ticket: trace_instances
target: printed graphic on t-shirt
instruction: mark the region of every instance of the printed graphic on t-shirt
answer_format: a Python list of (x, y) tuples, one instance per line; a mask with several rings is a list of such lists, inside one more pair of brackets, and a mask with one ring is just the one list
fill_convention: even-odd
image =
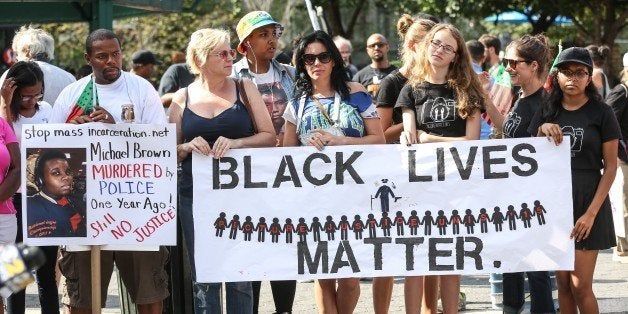
[(505, 137), (509, 138), (513, 138), (518, 128), (521, 123), (522, 117), (520, 116), (515, 112), (511, 112), (508, 118), (504, 124), (504, 133)]
[(268, 111), (271, 117), (276, 134), (279, 135), (284, 132), (284, 120), (283, 115), (288, 103), (288, 99), (287, 95), (279, 81), (277, 81), (270, 83), (263, 83), (256, 85), (260, 93)]
[(455, 106), (455, 101), (452, 99), (446, 99), (442, 97), (438, 97), (434, 99), (426, 101), (423, 107), (422, 124), (424, 124), (429, 128), (433, 128), (444, 127), (449, 126), (451, 122), (455, 121), (456, 117)]
[(564, 136), (569, 137), (571, 145), (571, 156), (574, 157), (576, 153), (581, 151), (584, 135), (584, 128), (578, 128), (571, 126), (567, 125), (562, 127), (562, 131)]
[[(365, 128), (363, 119), (358, 111), (350, 105), (342, 101), (340, 102), (340, 111), (338, 124), (346, 136), (357, 137), (365, 136)], [(315, 106), (307, 106), (304, 111), (302, 122), (299, 127), (298, 134), (305, 134), (314, 129), (326, 129), (331, 127), (333, 123), (327, 119), (323, 113)], [(332, 102), (324, 104), (323, 105), (331, 118), (336, 117), (336, 111)]]

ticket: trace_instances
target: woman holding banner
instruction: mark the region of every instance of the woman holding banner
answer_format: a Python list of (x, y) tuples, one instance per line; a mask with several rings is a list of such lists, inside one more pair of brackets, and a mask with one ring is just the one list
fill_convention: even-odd
[(592, 289), (593, 276), (599, 250), (607, 249), (616, 245), (610, 202), (608, 194), (616, 173), (617, 165), (618, 140), (621, 136), (620, 128), (611, 108), (603, 102), (592, 80), (593, 63), (587, 49), (579, 47), (572, 47), (561, 52), (557, 59), (558, 74), (553, 77), (552, 87), (547, 100), (530, 125), (529, 132), (536, 132), (538, 136), (545, 136), (554, 140), (557, 145), (564, 140), (571, 145), (571, 162), (573, 209), (573, 217), (575, 224), (570, 235), (575, 241), (575, 262), (573, 271), (557, 271), (559, 304), (561, 313), (599, 313), (598, 304)]
[[(193, 197), (192, 174), (192, 152), (221, 159), (230, 149), (253, 147), (275, 147), (275, 133), (269, 114), (255, 85), (247, 79), (241, 81), (230, 78), (235, 52), (230, 46), (230, 37), (227, 31), (215, 29), (202, 29), (193, 33), (187, 48), (187, 62), (193, 74), (199, 75), (198, 79), (187, 87), (175, 93), (169, 114), (169, 120), (177, 125), (177, 155), (183, 171), (179, 177), (179, 213), (190, 260), (193, 278), (195, 278), (194, 243), (194, 234), (192, 208)], [(195, 313), (221, 313), (221, 283), (202, 283), (194, 282), (194, 303)], [(250, 282), (232, 282), (227, 284), (227, 313), (251, 313), (253, 309), (252, 288)]]
[[(540, 107), (546, 96), (545, 90), (543, 87), (551, 60), (548, 39), (543, 35), (524, 35), (523, 37), (512, 42), (507, 46), (505, 56), (502, 61), (510, 77), (512, 86), (521, 86), (519, 97), (514, 104), (513, 108), (503, 123), (503, 127), (496, 124), (495, 130), (503, 130), (504, 138), (523, 138), (537, 135), (528, 133), (528, 128), (533, 117)], [(552, 287), (549, 272), (545, 271), (533, 271), (525, 273), (527, 275), (530, 289), (530, 312), (535, 313), (555, 313), (552, 295)], [(503, 295), (504, 313), (519, 313), (525, 302), (524, 279), (524, 272), (516, 273), (503, 273)], [(501, 114), (496, 116), (501, 118)]]
[[(472, 68), (469, 54), (462, 35), (456, 28), (448, 24), (436, 24), (425, 37), (419, 46), (415, 59), (416, 65), (412, 68), (408, 82), (401, 91), (395, 107), (402, 108), (403, 130), (400, 139), (402, 144), (409, 144), (470, 140), (478, 140), (480, 135), (480, 111), (485, 107), (486, 97), (478, 78)], [(424, 281), (424, 312), (428, 311), (436, 313), (438, 285), (439, 278), (444, 313), (457, 313), (460, 285), (460, 275), (444, 275), (442, 276), (425, 276)]]
[[(371, 98), (362, 85), (348, 81), (340, 53), (329, 35), (321, 31), (316, 31), (301, 39), (295, 51), (296, 65), (296, 84), (295, 99), (289, 104), (284, 116), (286, 122), (284, 140), (284, 146), (310, 145), (322, 151), (325, 146), (346, 145), (381, 144), (385, 142), (376, 110)], [(315, 284), (315, 295), (319, 312), (330, 313), (352, 313), (360, 296), (359, 278), (338, 279), (338, 288), (336, 288), (336, 279), (327, 279), (317, 280)]]
[[(376, 99), (377, 110), (387, 143), (398, 143), (403, 128), (400, 109), (394, 109), (399, 93), (408, 80), (411, 70), (415, 65), (415, 54), (417, 53), (419, 44), (427, 33), (436, 23), (432, 20), (420, 18), (414, 19), (409, 14), (403, 14), (397, 23), (398, 33), (404, 42), (401, 51), (401, 56), (403, 60), (403, 66), (386, 76), (382, 81)], [(373, 279), (373, 300), (375, 313), (388, 313), (390, 305), (393, 287), (393, 277), (378, 277)], [(409, 276), (405, 278), (404, 290), (406, 313), (420, 313), (423, 279), (419, 276)], [(429, 15), (420, 15), (429, 17)]]
[[(19, 61), (8, 70), (2, 91), (0, 102), (3, 116), (12, 126), (17, 136), (18, 144), (20, 140), (22, 125), (29, 124), (47, 123), (52, 109), (51, 105), (42, 100), (44, 89), (44, 73), (36, 62), (28, 61)], [(41, 247), (46, 257), (46, 263), (36, 271), (40, 305), (44, 313), (59, 313), (59, 302), (57, 285), (55, 275), (56, 260), (58, 251), (58, 246), (45, 246)], [(22, 194), (20, 188), (13, 197), (13, 203), (16, 210), (17, 224), (17, 235), (14, 242), (22, 242), (23, 238), (22, 227)], [(7, 309), (13, 313), (23, 313), (25, 309), (25, 290), (10, 295), (7, 302)], [(24, 186), (26, 189), (28, 184), (24, 182)]]

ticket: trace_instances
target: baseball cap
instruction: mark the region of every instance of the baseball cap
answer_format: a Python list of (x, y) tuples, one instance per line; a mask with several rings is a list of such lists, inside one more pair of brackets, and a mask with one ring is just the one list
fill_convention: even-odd
[(265, 26), (269, 25), (274, 24), (281, 26), (281, 24), (277, 22), (272, 18), (270, 14), (264, 11), (253, 11), (248, 13), (243, 17), (241, 18), (236, 27), (236, 31), (239, 41), (237, 48), (238, 52), (244, 53), (244, 49), (242, 49), (242, 44), (245, 39), (256, 29)]
[(142, 50), (135, 52), (132, 56), (132, 60), (133, 64), (152, 64), (161, 65), (162, 61), (156, 59), (155, 55), (150, 51), (148, 50)]
[(562, 51), (557, 58), (556, 66), (558, 67), (565, 63), (578, 63), (586, 66), (593, 69), (592, 59), (587, 49), (580, 47), (572, 47)]

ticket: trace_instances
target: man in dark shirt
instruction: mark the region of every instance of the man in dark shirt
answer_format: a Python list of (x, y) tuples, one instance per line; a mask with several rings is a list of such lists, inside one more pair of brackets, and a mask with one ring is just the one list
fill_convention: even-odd
[(195, 76), (190, 71), (186, 63), (178, 63), (170, 66), (163, 75), (160, 81), (158, 91), (164, 108), (169, 108), (174, 93), (181, 88), (185, 88), (195, 80)]
[(375, 97), (379, 88), (381, 80), (388, 74), (398, 68), (395, 66), (390, 64), (388, 57), (389, 45), (387, 40), (383, 35), (375, 33), (368, 38), (366, 48), (372, 63), (362, 69), (353, 77), (353, 81), (359, 82), (367, 89), (371, 96)]

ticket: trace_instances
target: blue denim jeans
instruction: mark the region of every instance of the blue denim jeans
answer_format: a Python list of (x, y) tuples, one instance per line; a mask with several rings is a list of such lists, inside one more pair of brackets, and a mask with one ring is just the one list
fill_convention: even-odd
[[(527, 277), (530, 290), (530, 298), (531, 300), (530, 313), (555, 313), (554, 304), (552, 294), (552, 287), (550, 279), (549, 272), (545, 271), (538, 271), (536, 272), (526, 272)], [(525, 302), (524, 279), (524, 272), (516, 273), (503, 273), (503, 313), (520, 313)]]
[[(192, 208), (192, 198), (179, 194), (179, 206), (178, 210), (180, 223), (182, 227), (184, 240), (186, 245), (192, 273), (194, 301), (194, 313), (199, 314), (220, 314), (222, 310), (221, 299), (221, 283), (200, 283), (196, 282), (196, 275), (194, 257), (194, 230)], [(225, 282), (226, 290), (226, 307), (227, 313), (253, 313), (253, 294), (251, 282)]]

